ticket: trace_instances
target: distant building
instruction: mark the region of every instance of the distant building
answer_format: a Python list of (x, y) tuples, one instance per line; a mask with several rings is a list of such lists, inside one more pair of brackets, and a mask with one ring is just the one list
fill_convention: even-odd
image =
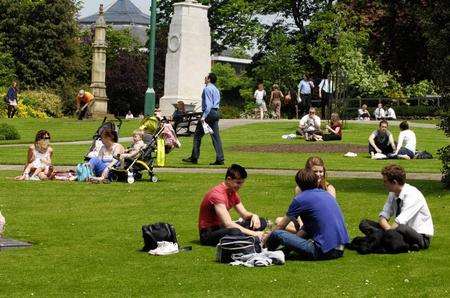
[[(106, 9), (104, 15), (107, 25), (109, 25), (115, 29), (130, 29), (132, 35), (140, 41), (144, 46), (147, 40), (147, 32), (150, 16), (144, 13), (129, 0), (118, 0)], [(86, 27), (92, 27), (97, 19), (98, 15), (98, 11), (97, 13), (80, 19), (78, 21), (81, 26)]]

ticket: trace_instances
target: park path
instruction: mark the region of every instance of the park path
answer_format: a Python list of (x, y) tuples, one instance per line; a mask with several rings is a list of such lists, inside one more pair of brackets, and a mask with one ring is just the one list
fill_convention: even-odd
[[(220, 119), (220, 130), (224, 130), (232, 127), (258, 123), (269, 123), (292, 122), (299, 122), (295, 119), (286, 120), (288, 119), (279, 120), (267, 119), (263, 120), (249, 119)], [(52, 142), (53, 145), (84, 145), (91, 144), (93, 140), (86, 140), (84, 141), (56, 142)], [(411, 123), (411, 127), (416, 128), (426, 128), (435, 129), (438, 127), (434, 124), (420, 123)], [(347, 123), (353, 123), (377, 126), (379, 122), (377, 121), (369, 121), (351, 120), (347, 120)], [(6, 144), (0, 145), (0, 148), (20, 147), (29, 146), (28, 142), (27, 144)], [(131, 142), (131, 137), (120, 138), (119, 142), (125, 142), (123, 143)], [(401, 121), (389, 121), (390, 125), (394, 125), (397, 126)]]
[[(192, 174), (224, 174), (226, 170), (223, 168), (156, 168), (155, 173), (169, 173)], [(365, 179), (382, 179), (381, 173), (377, 172), (363, 172), (341, 171), (327, 171), (327, 176), (330, 178)], [(292, 177), (296, 174), (297, 170), (275, 169), (247, 169), (249, 174), (260, 174), (278, 176), (290, 176)], [(418, 180), (441, 181), (441, 174), (431, 173), (407, 173), (408, 180)], [(0, 171), (23, 171), (23, 165), (0, 165)], [(57, 166), (56, 169), (64, 171), (69, 170), (75, 170), (75, 166)]]

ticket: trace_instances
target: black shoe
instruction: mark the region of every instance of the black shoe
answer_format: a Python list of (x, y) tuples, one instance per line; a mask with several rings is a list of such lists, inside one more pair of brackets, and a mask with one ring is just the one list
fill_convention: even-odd
[(215, 161), (215, 162), (208, 164), (211, 165), (224, 165), (224, 161)]
[(184, 162), (195, 164), (198, 164), (198, 160), (194, 159), (190, 157), (188, 158), (182, 159), (183, 163)]

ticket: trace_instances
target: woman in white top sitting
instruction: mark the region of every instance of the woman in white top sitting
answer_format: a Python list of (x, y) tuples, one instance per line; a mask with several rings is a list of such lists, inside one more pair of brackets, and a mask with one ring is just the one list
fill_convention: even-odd
[(124, 152), (124, 147), (120, 144), (116, 142), (115, 137), (113, 131), (109, 129), (105, 129), (101, 135), (101, 140), (103, 144), (99, 152), (98, 157), (91, 158), (89, 161), (90, 166), (95, 176), (96, 177), (90, 180), (97, 181), (103, 181), (108, 178), (109, 170), (115, 165), (119, 163), (119, 160), (115, 158)]
[(416, 149), (416, 136), (413, 131), (409, 129), (409, 125), (407, 121), (402, 121), (399, 126), (401, 131), (398, 138), (398, 143), (397, 148), (394, 154), (397, 158), (404, 159), (413, 159), (415, 155)]
[(370, 114), (367, 108), (367, 105), (365, 104), (363, 104), (359, 110), (358, 108), (358, 120), (370, 121)]
[(263, 83), (259, 83), (258, 86), (258, 87), (254, 94), (254, 97), (256, 104), (258, 107), (260, 115), (260, 119), (263, 120), (264, 118), (264, 112), (268, 111), (267, 110), (266, 104), (264, 98), (265, 100), (266, 94), (266, 90), (265, 92)]

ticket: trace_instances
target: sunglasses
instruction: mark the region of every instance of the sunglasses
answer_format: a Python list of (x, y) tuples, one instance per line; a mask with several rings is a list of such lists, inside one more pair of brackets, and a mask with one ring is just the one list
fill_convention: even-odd
[(46, 137), (41, 138), (41, 140), (50, 140), (50, 137), (46, 136)]

